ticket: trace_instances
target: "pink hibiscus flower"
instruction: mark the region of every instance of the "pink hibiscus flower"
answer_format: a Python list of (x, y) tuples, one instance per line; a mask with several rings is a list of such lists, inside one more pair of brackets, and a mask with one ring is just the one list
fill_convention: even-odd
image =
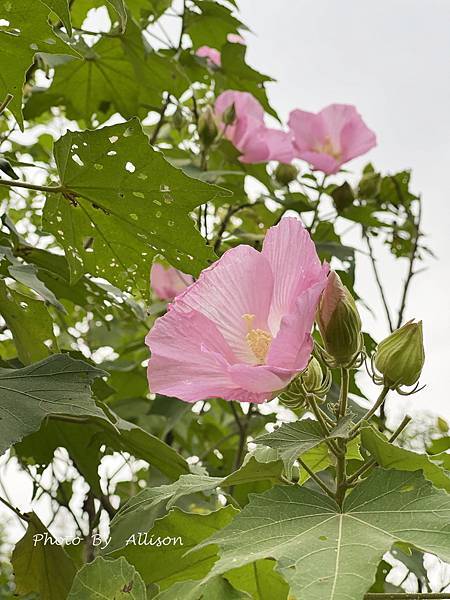
[(365, 124), (354, 106), (342, 104), (332, 104), (316, 114), (296, 109), (291, 112), (288, 123), (293, 136), (294, 155), (306, 161), (316, 169), (328, 174), (333, 174), (339, 171), (340, 166), (352, 159), (365, 153), (376, 145), (376, 136)]
[(166, 314), (158, 319), (145, 340), (152, 353), (148, 366), (149, 384), (151, 391), (177, 397), (189, 403), (213, 397), (244, 402), (261, 403), (271, 399), (307, 366), (313, 346), (311, 330), (320, 296), (326, 284), (328, 265), (321, 265), (311, 238), (299, 220), (285, 217), (278, 225), (268, 230), (261, 253), (248, 245), (241, 245), (228, 251), (209, 268), (203, 271), (198, 280), (177, 297)]
[(234, 104), (236, 116), (234, 124), (226, 126), (222, 125), (225, 136), (242, 154), (240, 161), (246, 163), (253, 163), (266, 162), (272, 160), (289, 163), (293, 157), (291, 134), (265, 126), (264, 119), (264, 111), (262, 106), (250, 93), (228, 90), (218, 96), (215, 105), (215, 112), (220, 119), (225, 110)]
[(200, 47), (196, 50), (195, 54), (200, 57), (205, 58), (209, 61), (215, 66), (220, 67), (221, 65), (221, 55), (220, 51), (214, 48), (205, 45)]
[(151, 287), (158, 298), (162, 300), (172, 300), (187, 287), (193, 283), (193, 276), (182, 273), (182, 272), (172, 267), (165, 268), (161, 263), (154, 263), (152, 266), (150, 276), (150, 281)]

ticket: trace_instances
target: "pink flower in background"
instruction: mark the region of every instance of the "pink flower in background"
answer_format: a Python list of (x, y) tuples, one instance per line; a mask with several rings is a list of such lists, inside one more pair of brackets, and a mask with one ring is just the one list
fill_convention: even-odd
[(278, 225), (269, 229), (261, 253), (248, 245), (241, 245), (228, 251), (209, 268), (203, 271), (198, 280), (176, 298), (165, 315), (157, 320), (145, 339), (152, 353), (147, 370), (151, 391), (177, 397), (190, 403), (215, 396), (230, 400), (261, 403), (269, 400), (307, 366), (313, 346), (311, 330), (320, 296), (326, 284), (328, 265), (321, 265), (311, 238), (299, 220), (285, 217)]
[(204, 45), (197, 49), (195, 54), (200, 57), (205, 58), (213, 64), (219, 67), (221, 66), (221, 55), (220, 51), (214, 48)]
[(150, 281), (151, 287), (160, 300), (172, 300), (187, 287), (193, 283), (193, 276), (185, 274), (172, 267), (165, 268), (161, 263), (154, 263), (152, 266), (150, 276)]
[(376, 136), (365, 124), (354, 106), (342, 104), (332, 104), (316, 114), (296, 109), (291, 112), (288, 123), (292, 133), (295, 156), (307, 161), (316, 169), (328, 174), (336, 173), (343, 164), (356, 157), (365, 153), (376, 145)]
[[(198, 48), (195, 53), (198, 57), (206, 58), (209, 62), (218, 67), (221, 67), (221, 52), (217, 49), (205, 45)], [(232, 33), (227, 34), (227, 41), (231, 43), (237, 43), (242, 45), (246, 45), (245, 39), (238, 34)]]
[(250, 93), (228, 90), (218, 96), (215, 105), (215, 113), (220, 119), (225, 110), (234, 104), (236, 116), (235, 121), (230, 125), (222, 125), (225, 137), (242, 153), (241, 162), (248, 163), (266, 162), (272, 160), (288, 163), (293, 159), (293, 152), (291, 135), (283, 131), (266, 127), (264, 120), (264, 111), (262, 106)]
[(229, 33), (227, 36), (227, 41), (231, 43), (237, 43), (242, 45), (246, 45), (246, 41), (245, 40), (241, 35), (233, 33)]

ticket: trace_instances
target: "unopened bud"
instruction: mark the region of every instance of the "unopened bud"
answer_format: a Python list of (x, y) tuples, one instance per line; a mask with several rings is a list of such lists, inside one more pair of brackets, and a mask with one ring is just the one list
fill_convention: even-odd
[(207, 106), (200, 116), (198, 122), (198, 132), (200, 139), (205, 147), (209, 147), (213, 143), (216, 138), (218, 131), (214, 115), (211, 107)]
[(306, 369), (302, 374), (301, 379), (304, 386), (307, 392), (313, 393), (320, 389), (322, 385), (323, 379), (323, 374), (322, 369), (318, 360), (314, 357), (312, 357)]
[(177, 109), (173, 115), (172, 120), (173, 125), (178, 131), (181, 130), (185, 123), (185, 119), (183, 115), (182, 111), (179, 107)]
[(349, 291), (342, 283), (338, 275), (332, 271), (328, 277), (327, 284), (320, 301), (317, 316), (317, 321), (326, 351), (331, 358), (333, 367), (347, 367), (353, 364), (362, 347), (361, 322), (355, 301)]
[(275, 178), (278, 183), (284, 186), (288, 184), (296, 179), (298, 175), (298, 169), (294, 165), (283, 163), (279, 163), (274, 173)]
[(424, 364), (425, 357), (424, 352), (423, 341), (422, 322), (410, 321), (395, 331), (378, 345), (376, 350), (374, 362), (375, 368), (383, 377), (383, 381), (385, 385), (392, 389), (402, 386), (412, 386), (418, 381)]
[(222, 114), (222, 122), (226, 125), (232, 125), (234, 122), (236, 118), (236, 113), (234, 101), (231, 105), (226, 108)]

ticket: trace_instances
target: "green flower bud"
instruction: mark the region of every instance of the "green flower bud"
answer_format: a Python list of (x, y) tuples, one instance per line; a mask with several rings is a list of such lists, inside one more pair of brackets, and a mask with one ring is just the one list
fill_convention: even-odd
[(230, 106), (226, 108), (222, 114), (222, 122), (226, 125), (232, 125), (236, 119), (236, 113), (234, 101)]
[(338, 275), (332, 271), (328, 277), (327, 284), (320, 301), (317, 316), (317, 321), (326, 351), (331, 358), (332, 367), (348, 367), (354, 362), (362, 347), (361, 320), (354, 299), (348, 290), (342, 283)]
[(385, 385), (392, 389), (402, 386), (412, 386), (418, 381), (424, 364), (425, 355), (424, 354), (422, 325), (421, 321), (416, 323), (412, 320), (395, 331), (378, 345), (375, 353), (374, 364), (376, 369), (383, 377), (383, 381)]
[(216, 138), (218, 131), (215, 117), (211, 107), (207, 106), (200, 116), (198, 120), (198, 133), (199, 137), (203, 144), (206, 148), (212, 144)]
[(322, 369), (318, 360), (314, 357), (312, 357), (306, 369), (302, 374), (301, 380), (304, 386), (307, 391), (313, 393), (321, 388), (323, 380), (323, 374)]
[(277, 182), (281, 185), (285, 186), (296, 179), (298, 175), (298, 169), (294, 165), (283, 163), (279, 163), (274, 173), (275, 178)]
[(182, 111), (179, 107), (177, 109), (173, 115), (172, 120), (173, 125), (178, 131), (181, 130), (185, 123), (185, 119), (183, 115)]
[(198, 133), (201, 141), (205, 147), (209, 147), (214, 141), (218, 133), (218, 130), (214, 114), (210, 106), (207, 106), (200, 116), (198, 122)]
[(306, 402), (307, 396), (304, 389), (302, 379), (302, 373), (294, 378), (291, 382), (278, 396), (280, 403), (294, 412), (299, 409), (303, 409)]

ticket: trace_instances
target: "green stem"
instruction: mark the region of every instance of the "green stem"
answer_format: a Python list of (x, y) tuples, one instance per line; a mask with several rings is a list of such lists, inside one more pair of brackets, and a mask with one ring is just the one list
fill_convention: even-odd
[(311, 408), (321, 428), (324, 435), (324, 440), (327, 445), (332, 453), (336, 456), (341, 452), (334, 441), (329, 438), (330, 431), (330, 427), (326, 421), (325, 416), (323, 412), (318, 405), (314, 397), (310, 394), (308, 394), (307, 397)]
[(363, 421), (367, 421), (374, 415), (377, 410), (384, 402), (388, 393), (390, 388), (384, 385), (383, 389), (373, 407), (356, 423), (352, 429), (349, 434), (349, 439), (351, 439), (357, 435)]
[(0, 179), (0, 185), (11, 187), (16, 187), (23, 188), (45, 192), (56, 193), (60, 193), (66, 190), (61, 186), (44, 186), (33, 184), (26, 182), (7, 180)]
[(341, 367), (341, 385), (339, 401), (338, 414), (340, 418), (344, 417), (347, 411), (347, 407), (349, 386), (349, 370)]
[(301, 466), (328, 496), (334, 499), (335, 498), (335, 494), (309, 467), (301, 458), (298, 458), (299, 463)]
[(3, 113), (8, 106), (11, 101), (12, 101), (13, 97), (14, 96), (8, 93), (6, 96), (5, 100), (0, 104), (0, 115)]
[(422, 209), (421, 200), (419, 197), (419, 206), (417, 218), (414, 222), (415, 231), (414, 238), (409, 259), (409, 266), (407, 276), (404, 285), (399, 311), (398, 313), (397, 328), (400, 328), (403, 320), (403, 316), (406, 305), (409, 287), (412, 279), (415, 273), (414, 268), (415, 261), (417, 257), (417, 252), (420, 235), (420, 228)]
[(13, 512), (22, 520), (27, 522), (28, 520), (27, 516), (25, 514), (21, 513), (21, 511), (15, 507), (6, 500), (0, 496), (0, 502), (2, 503), (9, 509)]
[(318, 189), (318, 194), (317, 203), (313, 214), (313, 218), (311, 224), (307, 229), (311, 233), (317, 221), (319, 212), (321, 198), (324, 191), (324, 187), (327, 177), (326, 173), (324, 176), (320, 185)]
[[(339, 439), (337, 442), (337, 446), (340, 452), (336, 457), (336, 488), (335, 499), (338, 505), (342, 507), (348, 485), (347, 483), (346, 464), (346, 457), (347, 439)], [(347, 411), (349, 383), (349, 369), (341, 368), (341, 385), (339, 401), (337, 411), (337, 415), (338, 419), (344, 417)]]
[(366, 228), (362, 228), (362, 234), (366, 242), (368, 248), (369, 254), (370, 259), (375, 279), (380, 295), (387, 319), (390, 332), (393, 332), (394, 328), (390, 311), (386, 296), (384, 290), (378, 270), (373, 248), (371, 244), (370, 239), (365, 229)]

